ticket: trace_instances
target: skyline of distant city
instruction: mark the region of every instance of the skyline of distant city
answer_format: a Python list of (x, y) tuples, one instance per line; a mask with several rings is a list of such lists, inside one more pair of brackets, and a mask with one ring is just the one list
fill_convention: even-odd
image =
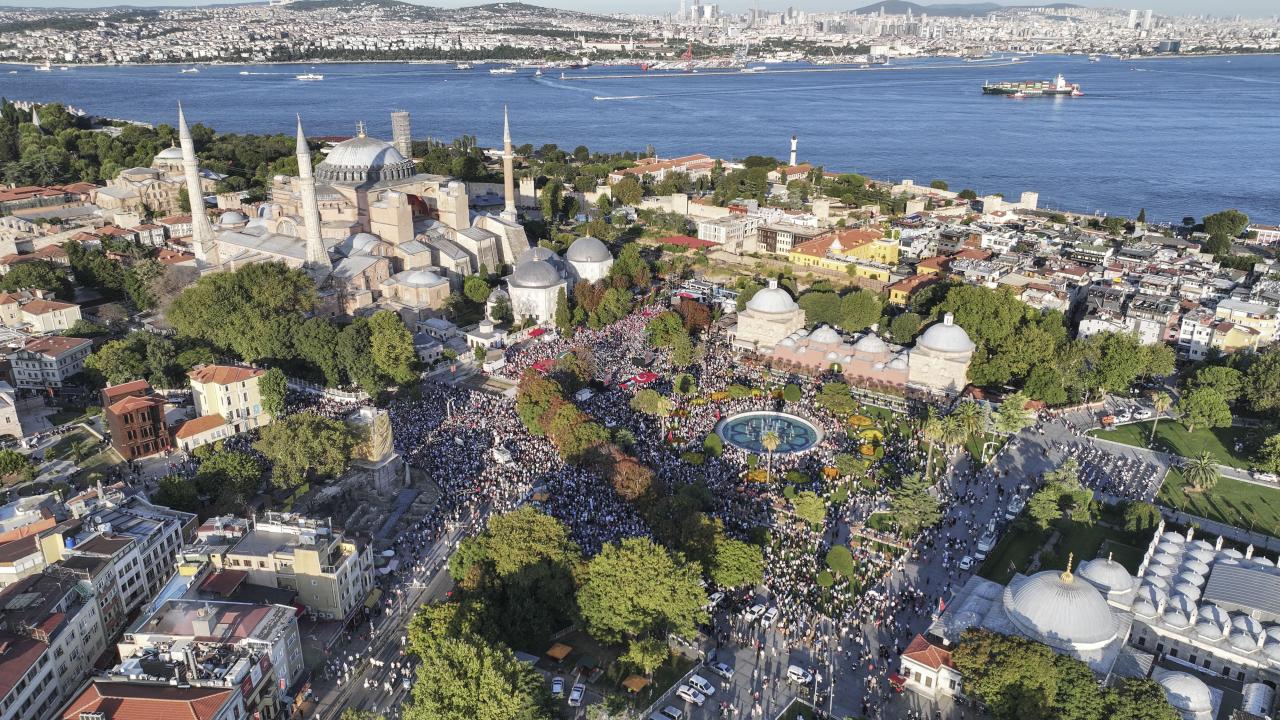
[[(1204, 0), (1147, 0), (1127, 4), (1110, 0), (1073, 0), (1074, 4), (1091, 7), (1149, 8), (1158, 13), (1174, 15), (1206, 14), (1222, 17), (1236, 16), (1267, 17), (1277, 15), (1277, 7), (1273, 0), (1223, 0), (1211, 3)], [(640, 14), (663, 14), (676, 11), (677, 2), (658, 3), (642, 0), (541, 0), (531, 4), (568, 10), (603, 13), (618, 12)], [(113, 0), (33, 0), (3, 5), (12, 8), (56, 8), (77, 9), (130, 6), (143, 7), (183, 7), (225, 4), (253, 4), (240, 3), (175, 0), (134, 0), (124, 3)], [(780, 5), (761, 3), (760, 8), (779, 12), (787, 7), (816, 12), (851, 10), (870, 5), (873, 1), (813, 0), (809, 2), (785, 3)], [(405, 0), (420, 5), (454, 8), (487, 4), (479, 0), (441, 0), (421, 1)], [(743, 12), (754, 6), (753, 0), (731, 0), (715, 3), (725, 12)], [(1033, 5), (1037, 3), (1008, 0), (999, 4), (1011, 5)], [(972, 4), (967, 0), (951, 3), (915, 3), (926, 6), (933, 4)]]

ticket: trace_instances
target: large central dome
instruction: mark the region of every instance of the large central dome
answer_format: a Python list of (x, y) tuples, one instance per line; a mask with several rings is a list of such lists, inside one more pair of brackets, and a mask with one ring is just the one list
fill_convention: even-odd
[(1117, 622), (1109, 606), (1098, 589), (1088, 582), (1075, 579), (1070, 572), (1044, 571), (1027, 578), (1015, 587), (1006, 588), (1004, 595), (1004, 608), (1012, 623), (1025, 635), (1066, 653), (1097, 649), (1111, 643), (1117, 635)]
[(339, 143), (329, 150), (324, 160), (316, 169), (316, 175), (322, 181), (345, 184), (360, 184), (373, 183), (384, 180), (402, 180), (413, 176), (415, 169), (413, 161), (405, 158), (391, 143), (361, 135)]

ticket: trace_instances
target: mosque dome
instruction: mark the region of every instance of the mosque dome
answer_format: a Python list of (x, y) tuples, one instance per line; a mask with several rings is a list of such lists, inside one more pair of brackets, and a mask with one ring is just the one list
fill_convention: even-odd
[(338, 248), (343, 254), (349, 256), (356, 253), (368, 252), (373, 248), (377, 247), (382, 241), (379, 237), (370, 233), (360, 232), (352, 235), (345, 240)]
[(235, 210), (231, 210), (222, 214), (218, 220), (218, 224), (222, 226), (241, 225), (246, 223), (250, 220), (245, 214)]
[(886, 366), (888, 369), (895, 370), (900, 370), (904, 371), (909, 369), (908, 360), (901, 354), (900, 354), (893, 357)]
[(886, 343), (873, 332), (868, 332), (855, 343), (853, 347), (855, 351), (871, 354), (878, 354), (886, 352), (890, 349)]
[(821, 344), (839, 344), (842, 340), (841, 335), (828, 325), (821, 325), (809, 333), (808, 338), (812, 343)]
[(746, 308), (755, 312), (770, 314), (779, 314), (790, 313), (798, 310), (798, 306), (787, 291), (778, 287), (775, 281), (771, 281), (769, 287), (757, 291), (746, 304)]
[(593, 236), (584, 236), (576, 240), (570, 245), (565, 254), (565, 258), (571, 262), (591, 263), (606, 262), (612, 260), (612, 256), (603, 242)]
[(796, 346), (796, 342), (792, 337), (788, 337), (783, 339), (780, 343), (781, 346), (790, 348)]
[(1204, 682), (1189, 674), (1175, 671), (1162, 674), (1157, 680), (1171, 705), (1181, 713), (1207, 713), (1212, 711), (1212, 698), (1208, 687)]
[(545, 247), (539, 246), (533, 246), (521, 253), (518, 257), (516, 262), (517, 266), (534, 261), (545, 261), (557, 266), (561, 260), (555, 252)]
[(397, 279), (400, 284), (415, 287), (432, 287), (447, 281), (442, 278), (434, 272), (427, 270), (415, 270), (403, 273)]
[(550, 288), (562, 283), (563, 281), (557, 269), (546, 260), (532, 260), (518, 264), (510, 280), (512, 285), (519, 288), (541, 289)]
[(413, 161), (405, 158), (391, 143), (368, 137), (362, 132), (355, 137), (339, 143), (331, 148), (324, 159), (316, 169), (316, 176), (320, 181), (350, 184), (374, 183), (383, 180), (402, 180), (411, 177), (415, 171)]
[(1097, 558), (1081, 565), (1077, 574), (1107, 594), (1122, 593), (1132, 590), (1135, 584), (1135, 580), (1121, 564), (1110, 558)]
[(509, 298), (509, 296), (505, 290), (501, 286), (497, 286), (492, 289), (489, 294), (486, 302), (495, 302), (503, 298)]
[(155, 157), (156, 161), (180, 162), (182, 159), (182, 151), (180, 147), (175, 146), (171, 146), (160, 151)]
[(952, 313), (947, 313), (942, 322), (930, 326), (918, 339), (916, 345), (933, 351), (945, 353), (971, 353), (977, 348), (965, 330), (961, 326), (954, 324)]
[(1004, 595), (1005, 610), (1013, 624), (1026, 635), (1060, 650), (1069, 651), (1098, 648), (1114, 640), (1117, 632), (1117, 621), (1102, 594), (1090, 583), (1077, 581), (1070, 572), (1042, 571), (1028, 578), (1015, 588), (1007, 588)]

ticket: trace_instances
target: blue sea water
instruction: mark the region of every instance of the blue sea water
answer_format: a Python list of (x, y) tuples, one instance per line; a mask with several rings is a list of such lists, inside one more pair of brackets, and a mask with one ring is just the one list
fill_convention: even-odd
[[(502, 106), (509, 105), (515, 142), (610, 150), (655, 148), (663, 156), (700, 152), (729, 158), (762, 153), (786, 159), (791, 134), (799, 135), (800, 159), (836, 171), (854, 171), (882, 179), (947, 180), (953, 189), (970, 186), (981, 193), (1039, 191), (1042, 206), (1133, 215), (1145, 206), (1149, 219), (1174, 221), (1234, 206), (1257, 220), (1280, 222), (1280, 56), (1246, 56), (1129, 61), (1107, 58), (1094, 64), (1082, 57), (1036, 56), (1015, 64), (948, 60), (895, 61), (890, 66), (838, 71), (666, 74), (605, 67), (534, 74), (491, 75), (484, 66), (461, 72), (448, 65), (389, 63), (267, 66), (202, 66), (198, 74), (181, 74), (176, 66), (78, 67), (37, 73), (28, 66), (0, 66), (0, 95), (15, 99), (65, 102), (105, 116), (173, 123), (176, 101), (183, 101), (189, 119), (226, 132), (292, 132), (294, 114), (301, 114), (309, 135), (352, 134), (359, 119), (367, 123), (370, 134), (389, 137), (391, 110), (410, 110), (415, 136), (447, 140), (468, 133), (487, 146), (500, 142)], [(1050, 80), (1059, 72), (1083, 87), (1084, 97), (1016, 100), (980, 94), (983, 80)], [(310, 71), (324, 74), (324, 81), (302, 82), (293, 76)], [(776, 65), (770, 69), (795, 70), (804, 66)]]

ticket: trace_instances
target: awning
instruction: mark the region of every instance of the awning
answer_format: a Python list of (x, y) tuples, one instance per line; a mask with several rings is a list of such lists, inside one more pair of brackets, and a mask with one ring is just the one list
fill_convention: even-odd
[(382, 594), (382, 589), (374, 587), (365, 601), (365, 608), (371, 609), (376, 606), (380, 599)]
[(632, 693), (638, 693), (650, 684), (650, 680), (641, 676), (633, 674), (629, 676), (622, 682), (622, 686)]
[(563, 662), (569, 655), (572, 651), (572, 647), (562, 643), (556, 643), (546, 652), (546, 656), (551, 658), (557, 662)]

